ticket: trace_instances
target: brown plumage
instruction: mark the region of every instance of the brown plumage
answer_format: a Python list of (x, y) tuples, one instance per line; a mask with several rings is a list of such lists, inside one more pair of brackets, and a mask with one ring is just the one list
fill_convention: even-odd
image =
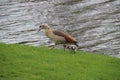
[(46, 24), (41, 24), (39, 27), (39, 32), (41, 29), (45, 29), (46, 36), (50, 39), (54, 41), (55, 41), (55, 45), (58, 44), (63, 44), (65, 48), (65, 44), (75, 44), (78, 48), (77, 42), (74, 38), (67, 33), (61, 30), (53, 30), (50, 28), (51, 27)]

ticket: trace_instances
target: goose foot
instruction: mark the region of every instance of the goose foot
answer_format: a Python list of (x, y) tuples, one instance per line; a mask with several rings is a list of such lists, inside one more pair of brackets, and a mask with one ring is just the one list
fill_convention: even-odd
[(51, 49), (55, 48), (55, 44), (52, 44), (48, 46), (49, 48), (50, 49)]

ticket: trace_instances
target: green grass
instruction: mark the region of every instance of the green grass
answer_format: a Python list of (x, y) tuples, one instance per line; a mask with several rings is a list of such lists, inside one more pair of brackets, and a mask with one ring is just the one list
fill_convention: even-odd
[(68, 51), (64, 52), (62, 49), (56, 49), (50, 50), (46, 47), (36, 47), (23, 45), (13, 44), (6, 44), (0, 43), (0, 80), (120, 80), (120, 59), (112, 57), (106, 55), (96, 54), (90, 54), (87, 52), (77, 52), (76, 54), (72, 54)]

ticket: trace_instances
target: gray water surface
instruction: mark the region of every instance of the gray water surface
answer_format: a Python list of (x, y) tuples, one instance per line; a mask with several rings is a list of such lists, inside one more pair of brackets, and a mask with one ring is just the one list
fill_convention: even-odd
[(95, 52), (96, 52), (113, 55), (119, 57), (120, 57), (120, 0), (0, 0), (0, 42), (11, 43), (16, 43), (33, 45), (37, 46), (42, 45), (47, 45), (49, 44), (49, 40), (45, 35), (43, 31), (42, 31), (38, 33), (37, 30), (38, 26), (42, 23), (46, 23), (50, 25), (53, 29), (62, 29), (66, 31), (72, 35), (73, 37), (77, 39), (81, 48), (80, 50)]

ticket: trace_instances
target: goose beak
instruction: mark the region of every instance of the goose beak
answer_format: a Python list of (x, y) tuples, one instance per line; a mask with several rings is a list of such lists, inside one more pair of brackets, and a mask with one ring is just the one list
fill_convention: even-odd
[(38, 32), (41, 31), (42, 27), (41, 24), (38, 29)]
[(38, 33), (41, 29), (42, 28), (38, 28)]

